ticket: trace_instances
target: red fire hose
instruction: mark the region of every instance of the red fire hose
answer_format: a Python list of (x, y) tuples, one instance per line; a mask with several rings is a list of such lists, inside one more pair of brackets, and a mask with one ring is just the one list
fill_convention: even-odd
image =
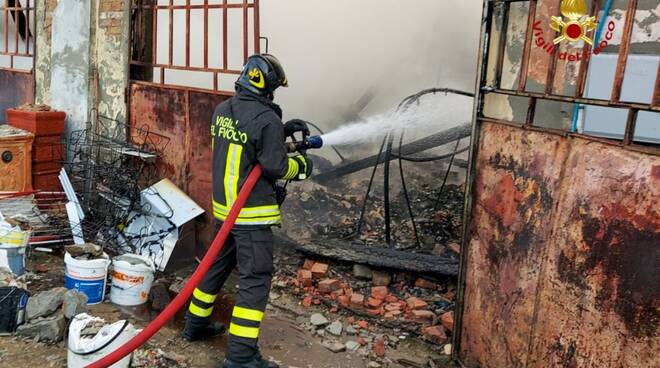
[(240, 191), (236, 202), (233, 204), (227, 217), (203, 259), (189, 280), (180, 292), (164, 310), (148, 325), (137, 335), (121, 347), (97, 361), (87, 366), (86, 368), (103, 368), (108, 367), (125, 357), (143, 344), (155, 334), (167, 321), (173, 317), (176, 313), (188, 300), (197, 286), (205, 275), (220, 252), (239, 214), (256, 183), (261, 175), (262, 170), (260, 165), (256, 165), (250, 173)]

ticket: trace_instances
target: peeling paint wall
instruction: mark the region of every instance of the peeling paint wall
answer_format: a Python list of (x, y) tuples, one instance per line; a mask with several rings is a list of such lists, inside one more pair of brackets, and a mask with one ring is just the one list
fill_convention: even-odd
[[(97, 100), (98, 115), (123, 123), (126, 122), (126, 108), (125, 97), (128, 75), (128, 34), (129, 30), (128, 11), (128, 2), (120, 0), (104, 0), (99, 2), (97, 8), (96, 47), (93, 56), (95, 66), (98, 73)], [(101, 121), (105, 124), (113, 124), (113, 122), (102, 118)]]
[[(88, 104), (88, 115), (85, 121), (97, 122), (97, 115), (101, 117), (100, 122), (112, 130), (118, 123), (125, 123), (127, 114), (125, 99), (128, 75), (129, 2), (124, 0), (87, 0), (90, 10), (87, 16), (89, 33), (88, 46), (89, 57), (87, 72), (90, 76), (84, 99)], [(35, 66), (36, 92), (36, 103), (53, 104), (51, 87), (52, 69), (52, 50), (53, 30), (52, 23), (53, 15), (58, 4), (69, 5), (63, 0), (37, 0), (37, 56)]]
[(88, 115), (89, 111), (88, 106), (89, 79), (90, 3), (86, 0), (60, 0), (53, 15), (50, 69), (51, 74), (50, 79), (51, 107), (67, 113), (65, 131), (67, 135), (72, 131), (87, 128)]

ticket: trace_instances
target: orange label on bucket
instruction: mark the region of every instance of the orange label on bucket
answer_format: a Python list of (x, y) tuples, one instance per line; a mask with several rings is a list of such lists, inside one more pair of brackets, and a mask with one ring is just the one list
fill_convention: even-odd
[(112, 277), (121, 281), (124, 281), (133, 284), (143, 283), (144, 281), (144, 276), (133, 276), (127, 275), (123, 273), (115, 271), (112, 271), (111, 274)]

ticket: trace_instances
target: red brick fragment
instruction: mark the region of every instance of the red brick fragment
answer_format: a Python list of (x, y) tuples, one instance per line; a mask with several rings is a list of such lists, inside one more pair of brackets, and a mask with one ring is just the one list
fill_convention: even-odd
[(337, 298), (337, 299), (340, 304), (341, 305), (346, 308), (348, 308), (350, 305), (350, 297), (346, 295), (342, 295)]
[(454, 252), (458, 254), (460, 254), (460, 250), (461, 248), (460, 244), (452, 242), (448, 244), (449, 249), (450, 249)]
[(359, 321), (358, 322), (358, 327), (362, 329), (368, 329), (369, 325), (367, 321), (361, 320)]
[(383, 313), (382, 309), (378, 308), (376, 309), (367, 309), (367, 313), (371, 315), (378, 316), (376, 315), (381, 315)]
[(364, 305), (364, 296), (361, 294), (352, 294), (351, 299), (351, 307), (356, 308), (362, 308)]
[(435, 314), (433, 312), (426, 310), (414, 310), (410, 312), (410, 318), (418, 322), (427, 323), (432, 323), (435, 318)]
[(416, 287), (435, 290), (438, 286), (437, 284), (431, 281), (422, 278), (418, 278), (415, 283), (415, 287)]
[(411, 297), (406, 300), (406, 302), (409, 308), (415, 310), (426, 309), (429, 305), (424, 301), (416, 297)]
[(399, 300), (396, 296), (392, 295), (389, 295), (385, 298), (385, 302), (390, 303), (395, 303), (399, 301)]
[(308, 270), (303, 269), (299, 269), (298, 272), (297, 276), (297, 280), (300, 284), (301, 285), (305, 287), (309, 287), (312, 286), (312, 273)]
[(364, 346), (368, 343), (367, 342), (363, 337), (359, 337), (361, 338), (358, 338), (358, 343), (362, 346)]
[(384, 357), (386, 352), (385, 349), (385, 343), (383, 339), (377, 339), (374, 343), (373, 348), (373, 352), (379, 357)]
[(322, 293), (330, 293), (332, 292), (340, 289), (340, 283), (338, 280), (334, 279), (327, 279), (319, 282), (318, 286), (318, 290)]
[(450, 311), (445, 313), (441, 316), (441, 320), (442, 324), (445, 328), (451, 332), (452, 331), (453, 331), (454, 320), (454, 316), (453, 311)]
[(447, 340), (447, 336), (444, 327), (439, 325), (428, 327), (423, 329), (423, 335), (426, 340), (431, 341), (437, 344), (443, 343)]
[(303, 306), (309, 308), (307, 307), (311, 307), (312, 303), (312, 298), (311, 296), (307, 296), (303, 299), (302, 304)]
[(49, 267), (43, 264), (38, 264), (34, 266), (34, 271), (38, 273), (45, 273), (49, 271)]
[(382, 301), (383, 300), (388, 296), (389, 292), (388, 288), (385, 286), (375, 286), (377, 287), (372, 287), (371, 292), (371, 296), (374, 298)]
[(379, 308), (383, 302), (382, 300), (370, 297), (369, 299), (368, 297), (367, 305), (371, 308)]
[(312, 268), (315, 263), (314, 261), (309, 259), (305, 259), (304, 263), (302, 267), (303, 269), (308, 270), (312, 270)]
[(385, 305), (385, 310), (388, 312), (395, 311), (400, 311), (402, 308), (400, 304), (396, 303), (390, 303)]
[(316, 263), (312, 266), (311, 271), (314, 277), (319, 278), (325, 277), (327, 275), (328, 271), (328, 265), (323, 263)]

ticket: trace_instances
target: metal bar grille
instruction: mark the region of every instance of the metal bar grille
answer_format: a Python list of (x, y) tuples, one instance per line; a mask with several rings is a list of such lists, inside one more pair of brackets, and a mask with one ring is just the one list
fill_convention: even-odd
[[(162, 85), (188, 87), (219, 92), (221, 87), (219, 80), (229, 77), (235, 80), (235, 75), (239, 74), (243, 63), (250, 54), (259, 50), (259, 37), (258, 0), (252, 0), (211, 2), (207, 0), (194, 2), (189, 0), (184, 2), (147, 0), (139, 0), (132, 3), (131, 7), (133, 16), (150, 20), (137, 19), (130, 23), (138, 27), (131, 31), (136, 35), (147, 34), (143, 37), (133, 37), (132, 48), (138, 50), (147, 49), (151, 51), (151, 57), (142, 58), (135, 54), (131, 55), (130, 66), (153, 72), (141, 73), (137, 76), (132, 73), (131, 80)], [(203, 79), (203, 85), (190, 85), (186, 79)], [(254, 45), (250, 44), (250, 31), (254, 33)], [(161, 76), (151, 77), (159, 71)]]
[(5, 0), (0, 3), (0, 21), (2, 21), (3, 26), (1, 30), (2, 34), (0, 41), (4, 44), (0, 48), (0, 69), (5, 70), (21, 72), (31, 72), (33, 69), (34, 45), (34, 36), (32, 32), (35, 28), (35, 4), (36, 0)]
[(622, 37), (613, 87), (611, 95), (611, 100), (615, 101), (619, 101), (625, 72), (632, 35), (632, 31), (637, 5), (637, 0), (628, 0), (628, 4), (625, 21), (624, 31)]

